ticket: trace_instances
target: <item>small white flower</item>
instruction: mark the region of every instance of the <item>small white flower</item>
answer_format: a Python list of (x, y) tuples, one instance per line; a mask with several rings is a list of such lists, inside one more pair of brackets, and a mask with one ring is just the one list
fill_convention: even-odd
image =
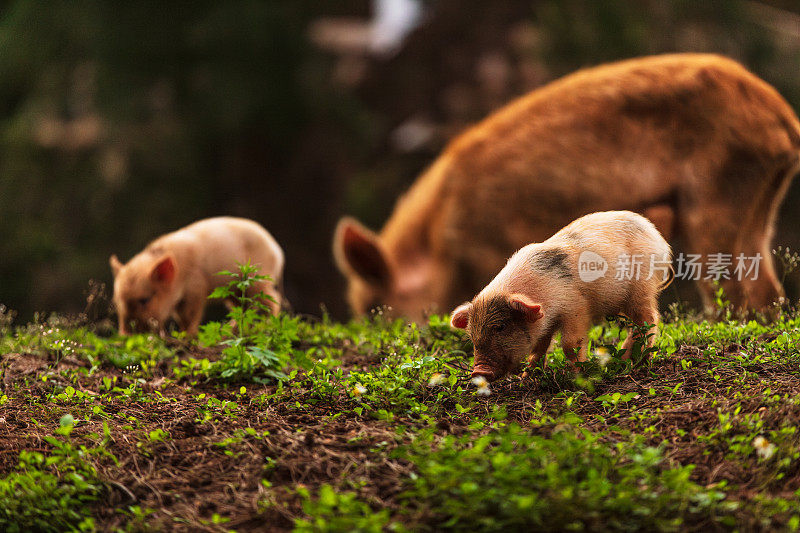
[(599, 347), (595, 350), (594, 354), (597, 359), (599, 364), (604, 367), (610, 362), (611, 356), (607, 348), (603, 347)]
[(442, 373), (433, 373), (430, 378), (428, 384), (429, 387), (433, 387), (438, 386), (444, 383), (446, 379)]
[(477, 376), (473, 378), (472, 378), (471, 382), (477, 387), (479, 388), (488, 387), (488, 383), (487, 379), (483, 376)]
[(776, 446), (768, 441), (765, 437), (759, 436), (754, 439), (752, 444), (756, 450), (757, 454), (762, 458), (766, 460), (770, 458), (774, 453), (776, 449)]
[(363, 384), (357, 383), (354, 387), (352, 391), (353, 395), (356, 396), (360, 396), (366, 393), (367, 392), (367, 388), (362, 385)]
[(475, 376), (471, 381), (477, 388), (477, 394), (484, 396), (490, 395), (491, 393), (487, 379), (483, 376)]

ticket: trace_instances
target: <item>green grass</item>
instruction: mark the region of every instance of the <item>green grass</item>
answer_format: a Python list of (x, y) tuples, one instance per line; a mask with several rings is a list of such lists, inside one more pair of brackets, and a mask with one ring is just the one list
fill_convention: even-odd
[(68, 415), (62, 418), (58, 433), (60, 437), (48, 436), (43, 438), (51, 448), (47, 453), (23, 450), (19, 455), (19, 461), (14, 470), (0, 478), (0, 530), (11, 532), (80, 530), (91, 531), (96, 528), (90, 505), (98, 500), (103, 489), (102, 483), (98, 478), (96, 469), (91, 465), (91, 458), (105, 456), (101, 447), (90, 447), (74, 445), (68, 437), (75, 421)]
[(418, 468), (404, 499), (426, 517), (426, 522), (434, 529), (491, 531), (496, 530), (580, 530), (593, 529), (669, 531), (696, 517), (723, 516), (736, 506), (723, 504), (724, 492), (699, 486), (689, 480), (693, 466), (667, 465), (660, 448), (645, 445), (642, 438), (618, 442), (569, 424), (563, 424), (548, 436), (531, 435), (527, 429), (514, 424), (485, 435), (447, 436), (431, 448), (427, 438), (415, 443), (407, 457)]
[[(488, 395), (481, 395), (468, 379), (472, 348), (467, 338), (437, 315), (421, 326), (375, 316), (347, 323), (264, 316), (255, 300), (232, 311), (237, 321), (205, 325), (200, 341), (142, 335), (120, 338), (101, 325), (76, 327), (58, 318), (18, 327), (0, 320), (1, 433), (7, 449), (0, 457), (0, 529), (45, 531), (171, 529), (245, 530), (261, 520), (299, 531), (464, 530), (614, 530), (797, 529), (800, 524), (800, 313), (786, 309), (772, 325), (737, 319), (727, 312), (717, 323), (683, 317), (661, 324), (654, 351), (638, 367), (616, 359), (593, 358), (577, 377), (566, 370), (562, 351), (557, 346), (548, 365), (524, 381), (517, 375), (491, 384)], [(625, 337), (621, 322), (613, 321), (591, 330), (592, 351), (602, 347), (613, 356)]]

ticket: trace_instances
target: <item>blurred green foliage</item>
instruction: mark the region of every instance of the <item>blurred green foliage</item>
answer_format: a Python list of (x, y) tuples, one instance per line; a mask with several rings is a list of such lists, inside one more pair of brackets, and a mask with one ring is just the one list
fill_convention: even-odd
[[(42, 3), (23, 0), (7, 4), (0, 12), (0, 143), (3, 155), (0, 170), (0, 301), (28, 316), (35, 310), (81, 310), (81, 293), (90, 278), (110, 279), (106, 260), (112, 251), (128, 257), (157, 235), (226, 208), (221, 197), (225, 195), (258, 201), (267, 176), (257, 170), (249, 183), (236, 183), (234, 191), (226, 191), (231, 166), (240, 165), (238, 148), (254, 142), (272, 155), (276, 169), (284, 167), (310, 118), (326, 114), (332, 99), (316, 86), (327, 81), (304, 72), (311, 57), (304, 29), (314, 12), (309, 2), (226, 2), (84, 3), (62, 2)], [(271, 176), (271, 185), (280, 185), (281, 176)]]
[[(408, 37), (407, 46), (392, 58), (348, 57), (320, 49), (309, 40), (309, 25), (325, 16), (369, 16), (369, 1), (349, 0), (336, 2), (231, 0), (227, 2), (84, 2), (16, 0), (0, 6), (0, 239), (0, 301), (28, 320), (35, 311), (80, 312), (89, 279), (111, 280), (106, 258), (114, 252), (126, 260), (154, 237), (204, 216), (231, 214), (258, 219), (274, 234), (287, 251), (287, 290), (296, 310), (316, 313), (321, 302), (340, 317), (344, 309), (340, 280), (329, 255), (333, 225), (340, 214), (354, 213), (375, 227), (387, 217), (395, 199), (454, 134), (507, 100), (531, 88), (531, 83), (512, 83), (491, 98), (470, 97), (475, 105), (460, 114), (451, 113), (453, 96), (477, 84), (482, 50), (509, 56), (539, 84), (585, 65), (631, 56), (671, 51), (715, 51), (738, 58), (776, 87), (796, 106), (800, 103), (800, 38), (786, 29), (798, 15), (752, 1), (668, 2), (509, 0), (489, 3), (446, 0), (424, 2), (430, 11), (425, 26)], [(412, 153), (395, 150), (390, 141), (392, 131), (412, 114), (432, 120), (443, 133), (431, 145)], [(535, 38), (512, 53), (513, 30), (525, 22), (536, 28)], [(778, 242), (795, 246), (800, 238), (794, 224), (785, 224)], [(362, 72), (350, 86), (336, 81), (339, 72)], [(786, 205), (797, 206), (795, 192)]]

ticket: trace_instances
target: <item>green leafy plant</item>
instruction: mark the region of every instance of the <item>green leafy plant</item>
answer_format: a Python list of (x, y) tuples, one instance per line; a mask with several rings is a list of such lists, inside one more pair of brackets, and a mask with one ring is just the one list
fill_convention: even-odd
[[(377, 511), (372, 510), (369, 505), (359, 499), (354, 492), (336, 492), (333, 487), (324, 483), (320, 488), (316, 498), (312, 497), (309, 490), (304, 487), (298, 487), (298, 493), (303, 500), (303, 510), (309, 518), (300, 518), (295, 521), (294, 532), (301, 533), (335, 532), (380, 533), (390, 527), (389, 512), (385, 509)], [(391, 529), (398, 530), (397, 523)]]
[(409, 481), (409, 488), (403, 497), (420, 516), (433, 517), (428, 525), (434, 529), (488, 531), (532, 529), (563, 530), (674, 530), (694, 514), (712, 515), (729, 513), (733, 508), (723, 504), (723, 492), (706, 489), (689, 481), (693, 466), (671, 468), (664, 460), (660, 449), (643, 445), (638, 439), (612, 446), (603, 443), (597, 435), (571, 427), (565, 427), (548, 438), (531, 434), (519, 426), (510, 425), (491, 434), (479, 436), (445, 437), (439, 444), (423, 438), (399, 454), (417, 466), (417, 473)]
[(292, 343), (298, 340), (298, 320), (283, 314), (273, 316), (266, 302), (275, 300), (262, 292), (252, 293), (253, 289), (257, 284), (271, 278), (257, 274), (258, 268), (249, 263), (239, 264), (239, 272), (222, 271), (218, 274), (232, 278), (229, 283), (214, 290), (209, 298), (231, 300), (235, 302), (228, 313), (228, 323), (211, 322), (201, 327), (198, 340), (202, 345), (211, 346), (219, 344), (223, 346), (221, 358), (202, 369), (209, 374), (227, 380), (250, 380), (258, 382), (283, 381), (288, 377), (284, 371), (290, 362), (302, 364), (302, 353), (295, 353)]
[[(70, 414), (61, 418), (58, 434), (63, 438), (49, 436), (44, 439), (52, 448), (48, 453), (21, 450), (17, 469), (0, 479), (0, 529), (11, 533), (33, 531), (93, 531), (95, 527), (90, 506), (99, 499), (103, 488), (95, 469), (88, 459), (94, 456), (109, 455), (102, 446), (95, 448), (74, 445), (69, 438), (75, 420)], [(108, 425), (104, 427), (108, 434)]]
[(733, 318), (734, 313), (733, 306), (726, 296), (723, 288), (718, 281), (714, 281), (715, 290), (714, 293), (714, 301), (717, 318), (729, 321)]
[(620, 403), (624, 404), (637, 397), (639, 393), (632, 392), (623, 394), (615, 391), (614, 393), (602, 395), (595, 398), (595, 401), (601, 402), (604, 407), (609, 408), (616, 408)]
[(613, 376), (626, 372), (647, 362), (659, 350), (654, 344), (650, 345), (651, 340), (656, 336), (655, 326), (648, 324), (638, 324), (623, 315), (608, 318), (608, 322), (613, 324), (621, 330), (627, 330), (627, 335), (634, 337), (628, 359), (622, 359), (626, 352), (622, 348), (618, 348), (616, 344), (608, 343), (600, 345), (602, 349), (608, 357), (607, 364), (602, 365), (607, 374)]

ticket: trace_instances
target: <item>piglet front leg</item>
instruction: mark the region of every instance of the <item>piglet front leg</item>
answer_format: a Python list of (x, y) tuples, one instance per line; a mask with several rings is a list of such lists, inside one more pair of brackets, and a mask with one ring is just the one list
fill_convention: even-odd
[(207, 299), (204, 295), (208, 293), (204, 286), (199, 290), (193, 291), (187, 294), (184, 299), (178, 307), (177, 311), (180, 328), (186, 332), (188, 337), (194, 337), (198, 334), (204, 311)]
[(586, 313), (576, 312), (564, 318), (562, 332), (562, 347), (570, 368), (576, 373), (578, 369), (576, 362), (585, 362), (587, 359), (587, 334), (591, 326), (590, 318)]
[[(547, 359), (546, 355), (553, 338), (554, 332), (550, 332), (542, 337), (535, 345), (531, 354), (528, 358), (528, 364), (532, 366), (538, 366), (540, 361), (542, 361), (542, 367), (546, 368)], [(526, 369), (521, 378), (525, 379), (530, 375)]]

